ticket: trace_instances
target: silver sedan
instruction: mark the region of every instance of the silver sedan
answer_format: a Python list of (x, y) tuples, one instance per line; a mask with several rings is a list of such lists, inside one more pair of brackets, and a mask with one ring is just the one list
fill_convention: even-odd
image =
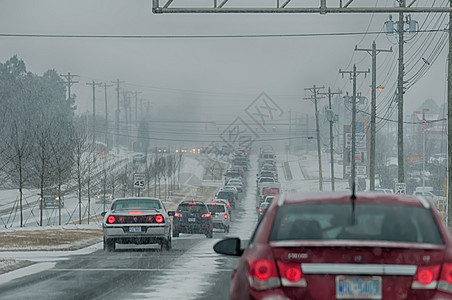
[(116, 243), (123, 244), (160, 244), (163, 249), (167, 250), (171, 249), (171, 221), (163, 204), (159, 199), (143, 197), (132, 197), (130, 198), (119, 198), (113, 201), (109, 210), (101, 214), (104, 216), (103, 225), (103, 238), (104, 250), (111, 251), (115, 249)]

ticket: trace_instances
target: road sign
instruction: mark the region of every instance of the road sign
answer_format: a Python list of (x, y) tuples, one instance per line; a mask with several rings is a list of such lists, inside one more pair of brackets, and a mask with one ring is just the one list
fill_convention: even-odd
[(406, 194), (406, 183), (396, 183), (395, 186), (395, 193), (398, 194)]
[(134, 176), (134, 188), (144, 189), (145, 187), (145, 174), (139, 173), (135, 173)]
[[(356, 166), (355, 167), (355, 175), (367, 175), (367, 170), (366, 166), (362, 165), (358, 165)], [(351, 175), (351, 166), (346, 166), (345, 172), (346, 173), (344, 174)]]
[[(366, 149), (367, 147), (366, 138), (366, 134), (357, 132), (355, 137), (356, 141), (355, 144), (357, 149)], [(352, 140), (352, 133), (346, 133), (345, 136), (346, 140), (345, 143), (345, 147), (347, 148), (351, 148)]]

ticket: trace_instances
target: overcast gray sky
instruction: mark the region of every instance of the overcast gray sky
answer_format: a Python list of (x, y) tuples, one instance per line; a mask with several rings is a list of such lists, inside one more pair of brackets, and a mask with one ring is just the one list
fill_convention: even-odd
[[(99, 35), (207, 35), (330, 33), (354, 32), (364, 34), (339, 36), (244, 38), (149, 38), (145, 39), (79, 38), (0, 37), (0, 61), (3, 62), (15, 55), (24, 60), (29, 71), (40, 74), (49, 69), (80, 75), (72, 90), (76, 93), (79, 112), (91, 111), (91, 88), (85, 84), (93, 80), (107, 82), (118, 79), (126, 82), (121, 86), (127, 90), (140, 92), (139, 99), (151, 100), (154, 114), (157, 118), (162, 111), (183, 111), (186, 116), (196, 114), (198, 118), (209, 120), (229, 120), (239, 113), (264, 90), (284, 109), (307, 113), (313, 111), (312, 104), (302, 98), (308, 96), (304, 89), (315, 85), (352, 92), (351, 80), (339, 76), (338, 69), (351, 70), (354, 62), (361, 71), (371, 67), (370, 55), (364, 52), (353, 52), (354, 47), (370, 48), (372, 40), (376, 40), (378, 48), (387, 49), (392, 46), (395, 52), (378, 54), (378, 83), (387, 88), (378, 95), (380, 114), (387, 112), (395, 88), (397, 68), (397, 41), (394, 35), (364, 33), (382, 31), (388, 16), (383, 14), (304, 15), (300, 14), (258, 15), (207, 14), (203, 15), (151, 14), (151, 0), (38, 0), (2, 0), (0, 4), (0, 33), (36, 34)], [(432, 98), (440, 105), (444, 103), (446, 83), (446, 46), (445, 33), (409, 35), (406, 45), (406, 78), (414, 77), (408, 85), (412, 85), (405, 95), (405, 114), (409, 114), (428, 98)], [(421, 29), (441, 29), (447, 26), (447, 16), (419, 14), (411, 16), (421, 24)], [(359, 76), (357, 89), (370, 98), (370, 77)], [(419, 70), (426, 70), (422, 57), (429, 61), (429, 56), (438, 58), (421, 78), (415, 77)], [(377, 1), (363, 0), (354, 4), (379, 5), (391, 5), (395, 1), (383, 0)], [(250, 6), (256, 4), (268, 5), (276, 1), (242, 0)], [(111, 101), (111, 110), (115, 108), (115, 90), (110, 88), (108, 94)], [(293, 0), (294, 4), (305, 3), (315, 6), (319, 1)], [(174, 4), (190, 2), (187, 0), (175, 0)], [(98, 104), (100, 114), (103, 110), (103, 105)], [(103, 95), (100, 91), (96, 96), (102, 99)], [(418, 1), (418, 5), (432, 1)], [(213, 1), (196, 1), (208, 3)]]

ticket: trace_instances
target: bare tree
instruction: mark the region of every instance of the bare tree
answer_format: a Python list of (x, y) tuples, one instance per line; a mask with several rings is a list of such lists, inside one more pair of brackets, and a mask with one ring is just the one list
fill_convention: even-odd
[(8, 173), (14, 182), (17, 182), (19, 191), (20, 222), (20, 227), (23, 227), (23, 190), (26, 179), (25, 174), (26, 162), (32, 150), (33, 138), (28, 130), (27, 120), (19, 122), (17, 120), (13, 120), (10, 129), (9, 139), (7, 142), (9, 151), (5, 153), (10, 163)]
[[(52, 137), (49, 142), (52, 153), (51, 162), (52, 162), (52, 166), (56, 172), (57, 178), (57, 187), (59, 202), (58, 200), (59, 221), (59, 225), (63, 224), (62, 223), (62, 219), (61, 211), (63, 200), (62, 185), (68, 181), (72, 170), (71, 158), (72, 152), (73, 154), (71, 142), (66, 143), (62, 142), (69, 136), (73, 133), (71, 132), (63, 132), (60, 130), (55, 130)], [(57, 123), (59, 125), (63, 123)]]
[(181, 151), (178, 155), (176, 162), (176, 166), (178, 174), (178, 189), (180, 189), (180, 173), (183, 162), (183, 154)]
[(88, 135), (85, 127), (81, 125), (76, 127), (74, 131), (72, 145), (73, 143), (73, 153), (72, 157), (75, 168), (75, 175), (77, 183), (78, 198), (79, 212), (79, 224), (81, 224), (82, 216), (82, 191), (84, 186), (88, 180), (87, 176), (89, 176), (88, 168), (89, 168), (89, 151)]

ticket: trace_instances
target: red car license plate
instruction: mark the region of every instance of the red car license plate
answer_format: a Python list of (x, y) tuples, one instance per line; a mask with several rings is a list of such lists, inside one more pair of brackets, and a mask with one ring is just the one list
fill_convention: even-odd
[(382, 299), (382, 278), (379, 276), (336, 276), (336, 299)]

